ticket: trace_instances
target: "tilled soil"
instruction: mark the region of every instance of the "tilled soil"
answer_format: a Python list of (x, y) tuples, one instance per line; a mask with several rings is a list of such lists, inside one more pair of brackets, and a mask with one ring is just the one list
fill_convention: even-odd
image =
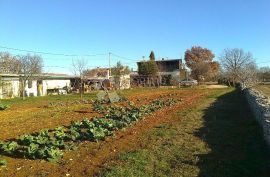
[[(140, 137), (145, 133), (158, 125), (172, 120), (171, 116), (174, 112), (174, 110), (181, 110), (189, 107), (203, 97), (207, 93), (202, 90), (193, 91), (191, 90), (174, 90), (170, 91), (166, 90), (162, 90), (154, 92), (148, 92), (141, 94), (133, 94), (127, 97), (130, 101), (134, 101), (136, 105), (141, 105), (149, 103), (152, 100), (160, 98), (180, 98), (183, 100), (174, 106), (161, 109), (146, 117), (144, 120), (137, 122), (124, 130), (117, 131), (114, 137), (108, 137), (105, 141), (96, 143), (87, 141), (80, 143), (78, 150), (72, 151), (65, 151), (63, 159), (58, 163), (52, 163), (42, 160), (32, 160), (16, 158), (4, 157), (8, 162), (7, 167), (0, 169), (0, 176), (91, 176), (98, 172), (101, 165), (122, 151), (127, 150), (131, 150), (140, 146)], [(14, 120), (14, 124), (0, 124), (0, 128), (4, 134), (0, 136), (2, 138), (10, 138), (15, 137), (23, 133), (30, 133), (43, 128), (54, 127), (57, 125), (61, 125), (70, 124), (70, 120), (81, 120), (84, 116), (93, 117), (96, 113), (89, 111), (85, 108), (79, 108), (85, 110), (81, 113), (63, 114), (63, 118), (56, 121), (55, 119), (48, 121), (48, 119), (42, 120), (36, 120), (30, 119), (19, 123)], [(174, 92), (174, 96), (170, 94)]]

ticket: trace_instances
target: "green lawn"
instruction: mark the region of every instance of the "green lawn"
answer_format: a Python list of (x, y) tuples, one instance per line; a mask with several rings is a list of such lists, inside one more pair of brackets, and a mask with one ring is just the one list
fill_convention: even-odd
[(180, 112), (180, 110), (171, 116), (175, 116), (177, 121), (159, 126), (142, 137), (141, 142), (143, 143), (136, 150), (120, 153), (117, 158), (113, 159), (106, 163), (98, 176), (128, 177), (157, 176), (171, 176), (175, 177), (179, 176), (190, 177), (194, 176), (207, 177), (263, 177), (270, 176), (269, 163), (269, 153), (266, 145), (263, 139), (261, 129), (253, 117), (246, 104), (244, 99), (238, 91), (231, 89), (217, 89), (219, 90), (208, 91), (212, 93), (203, 100), (199, 102), (195, 106)]

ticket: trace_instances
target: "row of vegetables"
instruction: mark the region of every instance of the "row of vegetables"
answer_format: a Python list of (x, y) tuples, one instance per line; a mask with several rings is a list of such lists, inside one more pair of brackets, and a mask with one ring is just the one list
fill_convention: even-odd
[(113, 135), (115, 130), (122, 129), (129, 126), (134, 122), (143, 119), (144, 116), (160, 109), (167, 106), (171, 106), (175, 104), (181, 100), (169, 99), (165, 99), (163, 100), (154, 100), (149, 104), (142, 106), (138, 108), (132, 102), (128, 102), (127, 106), (106, 105), (98, 104), (93, 108), (96, 110), (98, 105), (103, 108), (99, 110), (105, 114), (102, 118), (85, 119), (81, 121), (73, 121), (70, 126), (65, 127), (61, 126), (51, 130), (44, 130), (31, 134), (23, 135), (16, 139), (3, 142), (0, 143), (0, 153), (3, 155), (31, 159), (46, 159), (52, 162), (57, 162), (63, 155), (63, 150), (76, 150), (78, 142), (87, 141), (101, 141), (105, 139), (105, 137)]

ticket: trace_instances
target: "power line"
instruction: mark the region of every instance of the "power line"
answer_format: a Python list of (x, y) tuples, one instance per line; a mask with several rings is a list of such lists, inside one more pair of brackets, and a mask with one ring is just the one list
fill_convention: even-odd
[[(60, 56), (73, 57), (91, 57), (100, 56), (104, 56), (108, 55), (108, 53), (92, 54), (86, 54), (82, 55), (74, 54), (55, 53), (49, 52), (38, 51), (23, 49), (9, 47), (3, 46), (0, 45), (0, 48), (10, 50), (25, 52), (41, 54), (46, 55)], [(126, 58), (128, 57), (121, 56), (117, 54), (109, 52), (112, 53), (110, 54), (121, 59), (123, 59), (131, 61), (136, 62), (137, 60)], [(44, 59), (51, 60), (61, 60), (74, 59), (72, 58), (58, 58), (52, 59), (46, 58)], [(113, 57), (112, 59), (114, 59)]]
[[(38, 54), (48, 55), (57, 56), (64, 56), (68, 58), (51, 58), (43, 57), (44, 60), (76, 60), (76, 56), (77, 57), (91, 57), (102, 56), (111, 55), (121, 59), (132, 61), (133, 62), (121, 62), (126, 65), (131, 65), (136, 64), (137, 60), (131, 59), (128, 58), (114, 53), (108, 52), (110, 53), (94, 54), (89, 54), (81, 55), (73, 54), (55, 53), (50, 52), (36, 51), (32, 50), (15, 48), (11, 47), (3, 46), (0, 45), (0, 48), (10, 50), (25, 52), (33, 53)], [(43, 66), (46, 68), (60, 68), (67, 69), (67, 67), (59, 66)], [(107, 65), (97, 65), (95, 66), (87, 66), (93, 68), (103, 67), (107, 67)], [(107, 60), (107, 58), (98, 58), (100, 59), (95, 58), (95, 60)], [(116, 59), (112, 57), (111, 59), (118, 60)], [(85, 58), (88, 59), (90, 58)], [(75, 58), (73, 58), (74, 56)]]
[(74, 57), (78, 56), (77, 57), (87, 56), (91, 57), (89, 56), (94, 56), (107, 55), (106, 53), (96, 54), (87, 54), (81, 55), (75, 54), (71, 54), (55, 53), (48, 52), (38, 51), (31, 50), (21, 49), (8, 47), (4, 46), (0, 46), (0, 48), (5, 49), (18, 51), (25, 52), (35, 53), (47, 55), (62, 56)]
[(44, 66), (42, 67), (49, 68), (62, 68), (66, 69), (68, 67), (58, 66)]
[[(49, 66), (46, 65), (42, 67), (49, 68), (62, 68), (67, 69), (71, 68), (67, 66), (66, 67), (62, 66), (58, 66), (58, 65), (53, 66), (47, 65)], [(87, 67), (92, 68), (104, 67), (108, 67), (105, 65), (90, 65), (88, 66), (87, 64)]]
[(127, 60), (134, 61), (138, 61), (136, 60), (127, 58), (113, 53), (111, 53), (112, 55), (117, 57), (120, 58)]

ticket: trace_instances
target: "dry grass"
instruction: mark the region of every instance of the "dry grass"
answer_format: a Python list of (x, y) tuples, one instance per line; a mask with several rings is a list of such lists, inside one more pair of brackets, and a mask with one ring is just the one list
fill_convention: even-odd
[(266, 96), (270, 97), (270, 85), (258, 85), (254, 87), (255, 89), (261, 92)]
[(116, 176), (120, 177), (123, 176), (127, 177), (136, 176), (177, 176), (190, 177), (194, 176), (207, 177), (251, 177), (258, 176), (263, 177), (269, 176), (270, 172), (268, 167), (269, 161), (269, 156), (261, 133), (261, 129), (252, 116), (244, 100), (238, 91), (229, 89), (210, 90), (210, 95), (196, 105), (189, 108), (184, 111), (178, 112), (170, 116), (178, 117), (178, 121), (165, 124), (156, 127), (156, 129), (146, 134), (142, 140), (141, 148), (131, 151), (124, 152), (119, 155), (117, 159), (113, 159), (104, 166), (100, 176)]

